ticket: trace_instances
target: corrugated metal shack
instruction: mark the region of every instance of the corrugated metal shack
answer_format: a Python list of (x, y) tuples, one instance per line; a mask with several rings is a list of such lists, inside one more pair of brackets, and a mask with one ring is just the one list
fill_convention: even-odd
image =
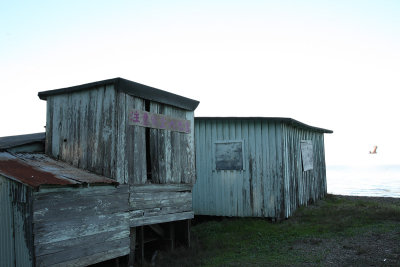
[(280, 219), (290, 217), (299, 205), (305, 205), (309, 202), (324, 197), (327, 189), (324, 144), (324, 133), (332, 133), (332, 131), (307, 125), (289, 118), (247, 117), (195, 117), (195, 135), (197, 180), (193, 190), (193, 208), (196, 215), (256, 217), (267, 217), (275, 219)]
[(141, 262), (144, 258), (146, 245), (157, 240), (173, 248), (176, 242), (190, 243), (190, 221), (193, 217), (192, 202), (192, 187), (195, 180), (194, 139), (194, 110), (199, 102), (127, 80), (118, 78), (78, 86), (42, 92), (38, 96), (47, 101), (47, 113), (45, 155), (31, 151), (11, 151), (10, 147), (2, 147), (9, 151), (1, 153), (0, 166), (2, 207), (9, 215), (20, 216), (12, 221), (1, 218), (1, 231), (20, 231), (19, 236), (3, 238), (0, 241), (9, 247), (13, 254), (23, 253), (23, 257), (10, 257), (4, 266), (18, 266), (17, 259), (25, 259), (22, 266), (84, 266), (130, 254), (128, 264), (133, 265), (134, 256)]

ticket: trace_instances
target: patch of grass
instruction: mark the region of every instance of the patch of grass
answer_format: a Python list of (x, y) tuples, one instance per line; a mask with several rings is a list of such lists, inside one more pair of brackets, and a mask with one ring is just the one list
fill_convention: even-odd
[[(273, 223), (269, 220), (256, 218), (226, 218), (219, 221), (208, 221), (194, 225), (191, 230), (194, 237), (194, 246), (185, 252), (190, 258), (191, 266), (262, 266), (269, 265), (280, 266), (307, 265), (318, 266), (326, 256), (324, 251), (320, 249), (313, 250), (313, 247), (318, 248), (324, 240), (329, 240), (344, 236), (352, 236), (368, 232), (381, 233), (399, 230), (400, 214), (400, 207), (392, 203), (380, 202), (347, 198), (339, 196), (328, 195), (325, 199), (307, 207), (300, 207), (292, 217), (279, 223)], [(295, 244), (305, 244), (309, 249), (305, 252), (294, 248)], [(174, 265), (173, 260), (167, 266), (188, 266), (177, 260)], [(360, 247), (355, 249), (359, 256), (366, 253), (365, 249)], [(189, 257), (181, 256), (186, 259)]]

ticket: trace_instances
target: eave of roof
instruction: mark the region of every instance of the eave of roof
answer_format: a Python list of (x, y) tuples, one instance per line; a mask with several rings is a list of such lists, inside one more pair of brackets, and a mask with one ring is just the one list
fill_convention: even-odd
[(45, 142), (45, 133), (43, 132), (41, 133), (37, 133), (20, 135), (12, 136), (0, 137), (0, 149), (6, 149), (19, 146), (37, 142)]
[(44, 185), (69, 186), (87, 184), (106, 184), (119, 185), (116, 181), (72, 166), (64, 162), (55, 160), (43, 154), (36, 154), (26, 153), (14, 155), (6, 152), (0, 152), (0, 174), (11, 179), (22, 183), (34, 188), (37, 188)]
[(134, 96), (153, 101), (178, 107), (183, 109), (192, 111), (196, 109), (199, 103), (199, 101), (188, 98), (165, 91), (145, 85), (121, 78), (117, 78), (104, 80), (70, 87), (52, 90), (43, 91), (38, 93), (39, 98), (43, 100), (47, 100), (47, 97), (56, 95), (63, 94), (78, 92), (84, 90), (89, 90), (100, 86), (111, 85), (111, 84), (115, 86), (116, 90), (121, 91)]
[(311, 130), (316, 132), (327, 133), (333, 133), (333, 131), (327, 129), (311, 126), (291, 118), (281, 117), (195, 117), (195, 121), (198, 120), (259, 120), (266, 121), (279, 122), (286, 123), (294, 127)]

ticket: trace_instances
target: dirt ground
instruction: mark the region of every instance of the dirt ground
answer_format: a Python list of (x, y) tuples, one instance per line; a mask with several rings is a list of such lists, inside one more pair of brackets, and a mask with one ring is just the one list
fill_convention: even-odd
[[(319, 255), (323, 254), (324, 256), (317, 266), (400, 266), (400, 224), (398, 229), (388, 233), (383, 233), (365, 232), (364, 234), (346, 238), (342, 237), (335, 240), (320, 239), (316, 238), (303, 240), (296, 243), (291, 249), (299, 253), (305, 253), (311, 255)], [(400, 206), (400, 198), (379, 198), (343, 196), (344, 198), (353, 199), (361, 199), (386, 202)], [(308, 262), (301, 266), (311, 266)]]

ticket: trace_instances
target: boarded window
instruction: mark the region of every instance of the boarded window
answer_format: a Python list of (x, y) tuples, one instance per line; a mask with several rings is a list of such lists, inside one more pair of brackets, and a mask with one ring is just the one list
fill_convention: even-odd
[(215, 144), (215, 162), (216, 170), (243, 170), (243, 141), (217, 141)]
[(301, 144), (300, 142), (301, 148), (301, 157), (302, 159), (303, 171), (313, 170), (313, 145), (311, 140), (301, 140)]

